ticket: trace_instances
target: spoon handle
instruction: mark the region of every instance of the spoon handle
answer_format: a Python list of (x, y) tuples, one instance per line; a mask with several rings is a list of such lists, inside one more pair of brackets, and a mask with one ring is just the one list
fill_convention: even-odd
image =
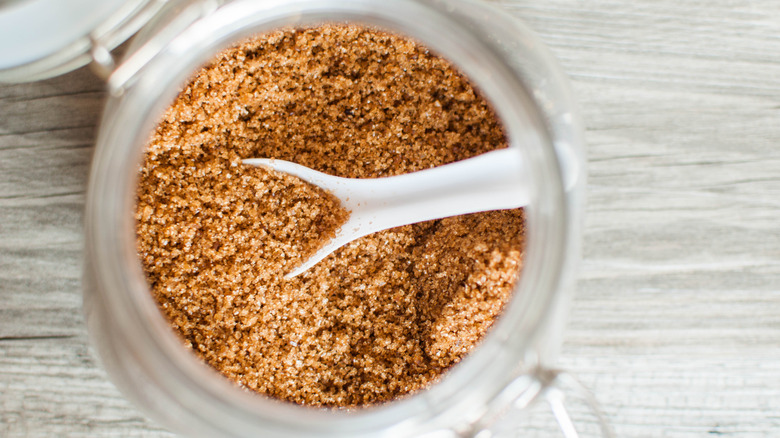
[(353, 212), (350, 222), (354, 220), (362, 223), (360, 234), (364, 235), (392, 227), (463, 214), (521, 207), (528, 203), (528, 189), (520, 151), (508, 148), (483, 154), (473, 158), (421, 171), (386, 178), (350, 180), (348, 184), (338, 185), (330, 188), (334, 195), (341, 199), (345, 207)]

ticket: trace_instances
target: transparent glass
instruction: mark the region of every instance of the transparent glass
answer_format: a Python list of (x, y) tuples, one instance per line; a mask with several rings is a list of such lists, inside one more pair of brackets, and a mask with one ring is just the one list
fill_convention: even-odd
[[(87, 261), (85, 275), (85, 306), (90, 334), (111, 379), (140, 409), (169, 429), (188, 436), (226, 436), (245, 437), (474, 436), (505, 410), (536, 398), (549, 383), (541, 371), (554, 364), (579, 251), (584, 180), (583, 157), (579, 120), (565, 79), (540, 41), (512, 16), (489, 5), (465, 0), (286, 0), (248, 1), (206, 2), (171, 9), (177, 13), (158, 19), (131, 48), (129, 55), (108, 80), (110, 91), (91, 171), (86, 214)], [(161, 114), (190, 75), (218, 51), (243, 38), (284, 26), (308, 25), (329, 21), (369, 24), (414, 37), (455, 64), (477, 85), (494, 107), (507, 129), (511, 147), (522, 151), (530, 184), (531, 201), (526, 210), (528, 233), (524, 269), (513, 298), (482, 343), (438, 383), (418, 394), (379, 406), (352, 410), (313, 409), (271, 400), (236, 388), (188, 352), (171, 330), (151, 297), (135, 249), (133, 209), (136, 180), (145, 142)]]

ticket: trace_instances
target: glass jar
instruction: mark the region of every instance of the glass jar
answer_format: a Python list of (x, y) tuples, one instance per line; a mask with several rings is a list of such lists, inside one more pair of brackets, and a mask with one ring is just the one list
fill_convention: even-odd
[[(86, 216), (85, 306), (90, 335), (111, 378), (129, 399), (162, 425), (186, 436), (285, 437), (430, 436), (470, 436), (487, 433), (491, 422), (511, 406), (521, 406), (538, 397), (555, 381), (550, 371), (562, 339), (561, 331), (580, 250), (585, 173), (580, 124), (567, 82), (543, 45), (517, 20), (491, 5), (465, 0), (240, 0), (224, 2), (171, 3), (134, 39), (124, 60), (114, 69), (111, 62), (94, 58), (106, 75), (110, 94), (102, 120), (90, 176)], [(481, 90), (502, 120), (512, 146), (523, 153), (532, 201), (525, 209), (528, 231), (523, 271), (513, 298), (482, 343), (432, 387), (407, 398), (375, 407), (351, 410), (312, 409), (272, 400), (236, 388), (186, 350), (158, 309), (145, 280), (135, 246), (134, 197), (144, 146), (163, 111), (195, 70), (222, 49), (246, 37), (285, 26), (302, 26), (335, 21), (372, 25), (416, 38), (458, 67)]]

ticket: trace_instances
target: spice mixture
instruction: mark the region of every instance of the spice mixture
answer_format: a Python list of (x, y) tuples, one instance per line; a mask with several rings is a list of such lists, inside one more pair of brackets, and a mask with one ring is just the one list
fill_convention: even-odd
[(353, 25), (326, 25), (308, 29), (284, 30), (253, 39), (221, 53), (185, 86), (151, 137), (140, 174), (136, 210), (138, 251), (153, 294), (167, 318), (186, 344), (207, 363), (239, 385), (272, 397), (306, 405), (348, 407), (384, 402), (426, 387), (469, 352), (483, 337), (508, 300), (522, 264), (524, 225), (522, 210), (495, 211), (441, 219), (375, 233), (342, 248), (305, 273), (288, 281), (282, 276), (331, 237), (349, 215), (330, 194), (290, 176), (241, 164), (243, 157), (276, 157), (339, 176), (365, 178), (403, 174), (464, 159), (508, 145), (503, 130), (488, 104), (450, 64), (410, 39)]

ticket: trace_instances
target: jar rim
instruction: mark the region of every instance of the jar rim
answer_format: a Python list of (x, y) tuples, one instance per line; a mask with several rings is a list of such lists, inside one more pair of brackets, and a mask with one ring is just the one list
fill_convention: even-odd
[[(401, 0), (389, 6), (386, 2), (305, 0), (256, 2), (238, 0), (227, 4), (185, 28), (145, 66), (123, 92), (123, 96), (109, 98), (100, 131), (90, 179), (86, 214), (88, 252), (101, 297), (128, 346), (147, 358), (145, 373), (176, 371), (175, 379), (152, 379), (168, 387), (168, 394), (195, 417), (204, 405), (198, 397), (219, 399), (221, 414), (230, 415), (236, 423), (230, 433), (255, 428), (260, 420), (266, 422), (268, 432), (289, 436), (333, 432), (335, 437), (393, 430), (400, 434), (423, 427), (441, 427), (480, 411), (496, 393), (515, 378), (518, 364), (533, 362), (531, 346), (551, 314), (565, 259), (563, 254), (571, 237), (567, 231), (568, 216), (560, 166), (543, 116), (517, 72), (507, 65), (489, 37), (474, 29), (455, 1), (425, 2)], [(138, 166), (147, 137), (178, 88), (200, 66), (220, 50), (248, 36), (290, 25), (298, 26), (346, 19), (350, 22), (376, 26), (416, 38), (454, 64), (485, 94), (506, 126), (511, 147), (521, 148), (531, 164), (528, 169), (539, 183), (527, 212), (529, 234), (523, 272), (512, 300), (480, 345), (437, 383), (417, 394), (383, 405), (348, 412), (319, 410), (286, 404), (241, 391), (225, 381), (184, 348), (157, 307), (145, 281), (135, 249), (133, 207)], [(466, 383), (484, 388), (480, 395), (467, 392)], [(303, 409), (308, 417), (305, 426), (299, 420)], [(181, 400), (191, 396), (198, 400)]]

